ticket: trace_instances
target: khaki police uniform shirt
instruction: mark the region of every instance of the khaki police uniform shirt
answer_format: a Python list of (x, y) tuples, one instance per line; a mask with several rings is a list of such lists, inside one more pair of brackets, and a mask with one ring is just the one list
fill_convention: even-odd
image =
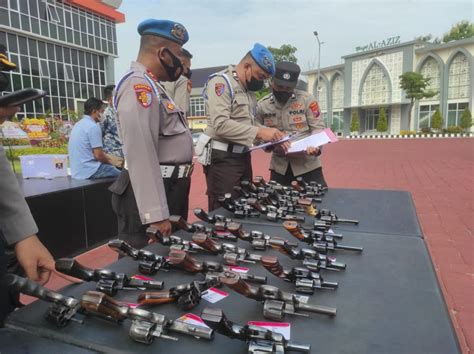
[[(160, 164), (169, 165), (191, 163), (193, 155), (193, 141), (183, 113), (168, 96), (163, 88), (147, 73), (147, 69), (140, 63), (132, 62), (131, 69), (133, 74), (120, 84), (116, 96), (117, 119), (126, 163), (142, 223), (147, 224), (163, 220), (169, 218), (169, 213), (163, 180), (161, 175)], [(158, 96), (154, 91), (158, 90)]]
[(191, 81), (185, 76), (181, 75), (178, 80), (174, 82), (164, 81), (160, 83), (165, 89), (169, 95), (173, 100), (177, 106), (187, 114), (189, 111), (190, 98), (191, 88)]
[[(272, 94), (267, 95), (258, 102), (256, 118), (258, 122), (268, 127), (272, 127), (288, 133), (295, 132), (301, 133), (308, 132), (318, 132), (325, 128), (325, 124), (320, 113), (319, 106), (314, 97), (305, 91), (295, 90), (294, 95), (283, 105), (275, 100)], [(285, 175), (289, 163), (295, 177), (321, 167), (320, 157), (304, 155), (286, 156), (273, 152), (270, 169), (280, 174)]]
[(251, 146), (255, 139), (258, 129), (255, 120), (255, 114), (256, 100), (255, 93), (246, 90), (241, 84), (238, 79), (235, 71), (235, 67), (231, 65), (221, 73), (226, 74), (233, 89), (234, 95), (233, 100), (228, 82), (222, 76), (218, 75), (213, 77), (208, 81), (205, 91), (207, 98), (206, 102), (208, 115), (208, 126), (205, 132), (206, 135), (220, 142)]

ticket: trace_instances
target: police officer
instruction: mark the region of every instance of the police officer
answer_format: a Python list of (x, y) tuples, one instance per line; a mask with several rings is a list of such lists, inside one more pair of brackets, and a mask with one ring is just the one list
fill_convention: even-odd
[(252, 180), (251, 156), (248, 148), (257, 139), (264, 141), (277, 141), (285, 135), (277, 129), (255, 126), (255, 115), (256, 101), (255, 92), (262, 88), (265, 80), (273, 76), (275, 68), (272, 54), (262, 45), (257, 43), (244, 57), (237, 66), (230, 65), (225, 71), (210, 76), (203, 91), (206, 99), (208, 118), (208, 126), (203, 136), (211, 139), (208, 143), (210, 154), (208, 165), (204, 167), (207, 183), (208, 205), (210, 211), (220, 207), (218, 197), (228, 193), (233, 193), (233, 186), (239, 184), (241, 180)]
[[(314, 97), (307, 92), (295, 89), (300, 72), (299, 65), (289, 62), (278, 62), (276, 66), (276, 72), (272, 82), (272, 92), (259, 101), (257, 107), (257, 120), (262, 124), (268, 127), (273, 127), (289, 133), (311, 133), (319, 131), (325, 128), (324, 122), (321, 116), (319, 106)], [(304, 154), (286, 154), (278, 145), (273, 152), (270, 168), (271, 172), (271, 179), (285, 185), (290, 185), (296, 176), (300, 176), (306, 181), (315, 181), (326, 186), (326, 182), (324, 178), (320, 159), (321, 149), (316, 147), (309, 147)]]
[(191, 76), (192, 76), (191, 65), (192, 54), (190, 52), (183, 48), (182, 51), (184, 59), (183, 62), (183, 73), (178, 80), (173, 82), (165, 81), (161, 83), (171, 98), (173, 99), (177, 106), (183, 110), (187, 116), (189, 111), (190, 101), (190, 95), (192, 87)]
[(184, 115), (158, 81), (176, 81), (183, 73), (181, 46), (188, 41), (188, 34), (183, 25), (172, 21), (149, 19), (139, 24), (138, 31), (141, 36), (140, 48), (137, 60), (131, 64), (130, 71), (123, 76), (117, 85), (114, 101), (125, 160), (125, 169), (110, 189), (113, 193), (112, 204), (118, 216), (119, 226), (119, 237), (128, 241), (135, 247), (141, 248), (147, 244), (146, 225), (153, 225), (165, 235), (171, 234), (170, 213), (187, 217), (190, 185), (190, 178), (192, 171), (193, 141)]

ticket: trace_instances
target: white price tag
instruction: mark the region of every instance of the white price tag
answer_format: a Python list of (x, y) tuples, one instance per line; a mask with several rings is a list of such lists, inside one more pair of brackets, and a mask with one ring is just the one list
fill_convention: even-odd
[(229, 295), (228, 293), (218, 289), (214, 288), (211, 288), (202, 293), (202, 294), (201, 298), (211, 303), (215, 303), (222, 300), (228, 296)]
[(295, 295), (296, 299), (300, 301), (302, 303), (306, 304), (308, 302), (309, 298), (308, 296), (299, 295)]
[(291, 327), (290, 323), (274, 322), (265, 322), (253, 321), (249, 321), (247, 325), (251, 325), (265, 328), (274, 332), (282, 334), (285, 338), (285, 339), (290, 340), (291, 332)]
[(328, 231), (329, 232), (327, 233), (334, 234), (334, 231), (331, 227)]
[(177, 319), (178, 320), (191, 325), (199, 326), (209, 328), (200, 317), (191, 313), (188, 313), (182, 316)]
[(237, 266), (227, 266), (228, 270), (239, 273), (243, 273), (244, 274), (248, 273), (249, 269), (249, 268)]

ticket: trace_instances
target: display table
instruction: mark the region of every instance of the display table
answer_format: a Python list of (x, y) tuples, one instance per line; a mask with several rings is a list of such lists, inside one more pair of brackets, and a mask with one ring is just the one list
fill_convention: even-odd
[(117, 220), (111, 206), (111, 194), (107, 189), (114, 180), (110, 178), (93, 180), (76, 180), (69, 177), (62, 177), (49, 180), (43, 179), (24, 179), (18, 176), (18, 180), (34, 218), (39, 228), (39, 237), (55, 258), (79, 254), (100, 244), (115, 236), (117, 232)]
[[(422, 237), (422, 232), (416, 215), (416, 211), (410, 193), (403, 191), (373, 190), (343, 189), (336, 189), (330, 188), (322, 198), (322, 203), (318, 204), (318, 207), (328, 209), (336, 214), (340, 218), (359, 220), (359, 224), (356, 229), (352, 224), (339, 223), (333, 228), (342, 233), (346, 230), (356, 230), (361, 232), (380, 234), (386, 234), (413, 237)], [(281, 224), (281, 221), (277, 222), (270, 221), (266, 219), (265, 215), (262, 215), (258, 218), (244, 218), (245, 222), (250, 224), (265, 225), (270, 225)], [(210, 213), (213, 214), (219, 214), (232, 217), (232, 213), (222, 208)], [(314, 218), (306, 215), (305, 224), (311, 224)]]

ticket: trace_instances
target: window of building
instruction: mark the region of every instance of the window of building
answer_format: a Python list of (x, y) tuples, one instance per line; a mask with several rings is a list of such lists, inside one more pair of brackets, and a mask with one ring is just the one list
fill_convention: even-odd
[(328, 113), (327, 111), (321, 111), (321, 115), (326, 127), (330, 127), (330, 123), (328, 119), (329, 118)]
[(196, 97), (191, 97), (190, 100), (190, 115), (193, 116), (206, 116), (205, 103), (205, 101), (203, 97), (198, 96)]
[(18, 4), (18, 0), (10, 0), (10, 4), (9, 9), (12, 11), (16, 11), (17, 13), (19, 9)]
[(332, 88), (332, 109), (334, 110), (338, 110), (343, 108), (344, 85), (343, 79), (341, 75), (337, 74), (335, 75), (337, 75), (333, 81)]
[(438, 93), (435, 97), (423, 99), (426, 100), (439, 100), (440, 84), (440, 69), (438, 64), (435, 59), (431, 58), (426, 60), (421, 69), (420, 74), (425, 78), (429, 79), (429, 81), (427, 89), (438, 92)]
[(48, 78), (50, 77), (49, 68), (47, 60), (41, 59), (40, 60), (40, 67), (39, 65), (40, 72), (40, 76), (44, 78)]
[(60, 16), (59, 16), (57, 8), (53, 4), (47, 3), (46, 6), (47, 6), (47, 10), (48, 20), (55, 23), (60, 23)]
[(418, 126), (420, 130), (424, 128), (430, 128), (431, 126), (431, 118), (437, 109), (439, 109), (439, 105), (437, 104), (431, 105), (427, 104), (429, 105), (420, 105), (419, 112)]
[(365, 78), (363, 85), (360, 99), (361, 105), (369, 105), (384, 104), (389, 102), (389, 82), (387, 77), (385, 73), (379, 65), (373, 65)]
[(332, 116), (332, 122), (331, 129), (336, 132), (338, 131), (342, 131), (344, 126), (344, 112), (341, 110), (337, 111), (333, 111)]
[(470, 69), (468, 60), (466, 56), (462, 53), (458, 53), (453, 59), (450, 65), (449, 70), (448, 98), (449, 99), (458, 99), (469, 98), (470, 90)]
[(378, 109), (368, 109), (366, 112), (365, 126), (365, 130), (368, 131), (375, 130), (376, 128), (377, 121), (379, 117), (380, 113), (380, 110)]
[(460, 102), (456, 103), (449, 103), (448, 106), (448, 113), (447, 126), (459, 126), (460, 124), (460, 120), (462, 112), (468, 107), (468, 103), (466, 102)]

